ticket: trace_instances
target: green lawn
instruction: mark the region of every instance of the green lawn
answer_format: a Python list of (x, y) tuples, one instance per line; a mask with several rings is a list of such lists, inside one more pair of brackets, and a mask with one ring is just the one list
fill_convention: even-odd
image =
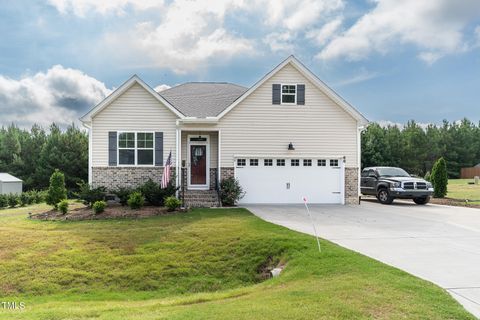
[(456, 199), (460, 199), (477, 200), (480, 204), (480, 184), (476, 185), (469, 185), (468, 182), (473, 182), (473, 179), (450, 179), (448, 183), (448, 192), (447, 197)]
[[(41, 222), (26, 219), (27, 213), (40, 211), (47, 208), (43, 205), (34, 207), (0, 210), (0, 301), (26, 302), (26, 309), (18, 311), (0, 309), (0, 319), (122, 319), (401, 319), (474, 319), (443, 290), (432, 284), (323, 240), (323, 252), (319, 254), (314, 238), (262, 221), (243, 209), (198, 209), (187, 213), (137, 220), (125, 220), (70, 222)], [(280, 263), (286, 263), (286, 268), (280, 277), (262, 282), (258, 274), (263, 265)]]

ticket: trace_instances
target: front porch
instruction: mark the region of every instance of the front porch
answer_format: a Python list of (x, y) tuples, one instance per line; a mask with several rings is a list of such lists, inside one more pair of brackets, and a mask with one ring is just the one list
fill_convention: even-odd
[(177, 186), (179, 186), (179, 196), (186, 206), (195, 207), (218, 207), (220, 204), (218, 193), (220, 180), (218, 167), (220, 162), (219, 143), (220, 132), (218, 130), (204, 129), (184, 130), (178, 129), (179, 144), (177, 158), (177, 172), (181, 172), (177, 179)]

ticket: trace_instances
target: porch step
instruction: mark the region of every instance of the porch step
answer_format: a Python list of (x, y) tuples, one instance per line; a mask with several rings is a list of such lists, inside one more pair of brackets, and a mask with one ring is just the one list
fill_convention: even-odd
[(183, 201), (185, 206), (190, 207), (219, 207), (219, 198), (216, 190), (185, 190), (184, 198)]

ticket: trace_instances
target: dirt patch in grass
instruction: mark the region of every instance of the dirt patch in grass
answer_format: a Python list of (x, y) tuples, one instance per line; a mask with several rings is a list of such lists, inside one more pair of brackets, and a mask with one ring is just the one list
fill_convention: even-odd
[(108, 219), (131, 218), (144, 218), (174, 213), (169, 211), (164, 207), (146, 206), (139, 209), (131, 209), (128, 207), (117, 204), (109, 204), (102, 213), (96, 214), (94, 213), (92, 208), (85, 206), (78, 208), (74, 208), (64, 215), (59, 211), (51, 210), (46, 212), (34, 214), (30, 216), (31, 219), (42, 220), (52, 220), (61, 221), (70, 220), (74, 221), (85, 220), (99, 220)]

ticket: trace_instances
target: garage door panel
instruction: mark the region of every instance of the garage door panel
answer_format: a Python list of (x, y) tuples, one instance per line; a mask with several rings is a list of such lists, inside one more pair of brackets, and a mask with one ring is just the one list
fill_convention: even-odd
[(343, 167), (318, 166), (315, 160), (311, 166), (304, 166), (300, 158), (300, 166), (291, 166), (289, 160), (285, 161), (285, 166), (276, 166), (275, 158), (273, 161), (273, 166), (263, 166), (263, 160), (260, 158), (258, 166), (249, 166), (248, 158), (245, 166), (235, 167), (235, 174), (246, 193), (239, 203), (301, 203), (304, 196), (308, 199), (310, 203), (342, 203), (343, 192), (341, 180), (343, 176)]

